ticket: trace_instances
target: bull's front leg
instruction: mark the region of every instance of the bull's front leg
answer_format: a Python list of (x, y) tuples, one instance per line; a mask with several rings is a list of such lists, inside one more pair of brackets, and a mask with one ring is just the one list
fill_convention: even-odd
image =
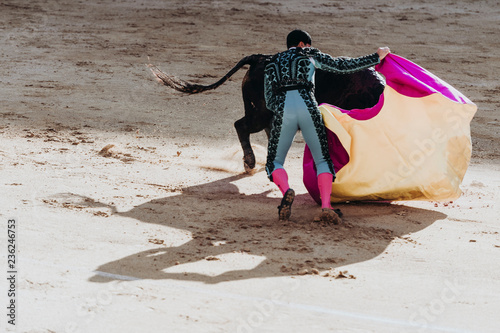
[(243, 159), (245, 171), (248, 172), (255, 168), (256, 161), (254, 153), (250, 143), (250, 133), (253, 132), (249, 129), (247, 118), (243, 117), (235, 122), (234, 125), (238, 135), (238, 137), (244, 153)]

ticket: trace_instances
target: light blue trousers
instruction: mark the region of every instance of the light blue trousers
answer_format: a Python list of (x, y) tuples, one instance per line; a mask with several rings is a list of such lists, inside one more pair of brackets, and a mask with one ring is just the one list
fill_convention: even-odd
[(317, 170), (317, 175), (324, 173), (331, 173), (328, 164), (323, 155), (321, 150), (321, 146), (317, 131), (307, 107), (303, 99), (297, 90), (291, 90), (287, 92), (283, 113), (283, 121), (280, 133), (279, 138), (276, 156), (274, 160), (274, 170), (283, 168), (287, 154), (298, 130), (301, 130), (305, 141), (310, 148)]

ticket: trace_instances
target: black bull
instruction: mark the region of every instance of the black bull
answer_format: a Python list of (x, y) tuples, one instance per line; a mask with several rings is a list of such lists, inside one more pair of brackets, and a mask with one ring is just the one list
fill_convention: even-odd
[[(244, 154), (243, 160), (246, 171), (255, 168), (255, 157), (250, 142), (250, 134), (256, 133), (265, 130), (269, 136), (272, 114), (266, 107), (264, 95), (264, 68), (272, 56), (268, 55), (256, 54), (245, 57), (222, 78), (218, 81), (210, 85), (193, 84), (160, 71), (156, 66), (148, 65), (152, 72), (165, 85), (182, 92), (192, 94), (214, 89), (218, 87), (242, 67), (246, 65), (251, 65), (244, 77), (242, 85), (242, 92), (245, 111), (245, 115), (234, 123)], [(384, 80), (372, 67), (352, 74), (334, 74), (320, 70), (316, 71), (315, 90), (315, 97), (319, 104), (326, 103), (334, 105), (344, 109), (361, 109), (375, 105), (384, 89)]]

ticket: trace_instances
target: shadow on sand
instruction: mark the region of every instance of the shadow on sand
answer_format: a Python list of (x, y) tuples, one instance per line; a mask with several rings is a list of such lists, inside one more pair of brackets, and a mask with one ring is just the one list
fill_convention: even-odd
[[(174, 228), (187, 231), (193, 238), (181, 245), (172, 247), (163, 245), (103, 264), (96, 269), (96, 275), (89, 279), (93, 282), (107, 282), (124, 276), (140, 279), (172, 279), (196, 281), (211, 283), (256, 278), (295, 275), (301, 270), (315, 268), (319, 271), (373, 259), (382, 253), (392, 241), (423, 229), (435, 222), (446, 217), (444, 213), (387, 203), (364, 203), (339, 205), (344, 214), (344, 224), (337, 226), (322, 225), (312, 221), (319, 208), (307, 194), (297, 196), (293, 209), (291, 221), (284, 223), (278, 221), (276, 208), (280, 199), (267, 197), (267, 193), (248, 195), (241, 194), (233, 182), (248, 176), (238, 175), (212, 182), (182, 189), (179, 194), (147, 202), (125, 212), (117, 212), (114, 207), (81, 197), (89, 207), (108, 207), (115, 210), (114, 214), (165, 227), (165, 235)], [(196, 261), (201, 270), (192, 269)]]

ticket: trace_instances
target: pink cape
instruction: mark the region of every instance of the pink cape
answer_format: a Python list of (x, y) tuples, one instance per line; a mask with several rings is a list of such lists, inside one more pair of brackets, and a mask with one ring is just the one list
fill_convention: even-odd
[[(320, 107), (326, 125), (330, 153), (337, 176), (332, 188), (332, 202), (360, 200), (446, 200), (456, 198), (461, 194), (459, 187), (469, 163), (471, 150), (470, 133), (470, 122), (477, 108), (469, 99), (447, 83), (421, 67), (395, 54), (389, 54), (375, 69), (386, 78), (386, 87), (377, 104), (371, 108), (363, 109), (344, 110), (324, 103)], [(320, 202), (319, 192), (316, 179), (316, 169), (309, 149), (306, 145), (303, 163), (303, 181), (306, 188), (315, 201)]]

